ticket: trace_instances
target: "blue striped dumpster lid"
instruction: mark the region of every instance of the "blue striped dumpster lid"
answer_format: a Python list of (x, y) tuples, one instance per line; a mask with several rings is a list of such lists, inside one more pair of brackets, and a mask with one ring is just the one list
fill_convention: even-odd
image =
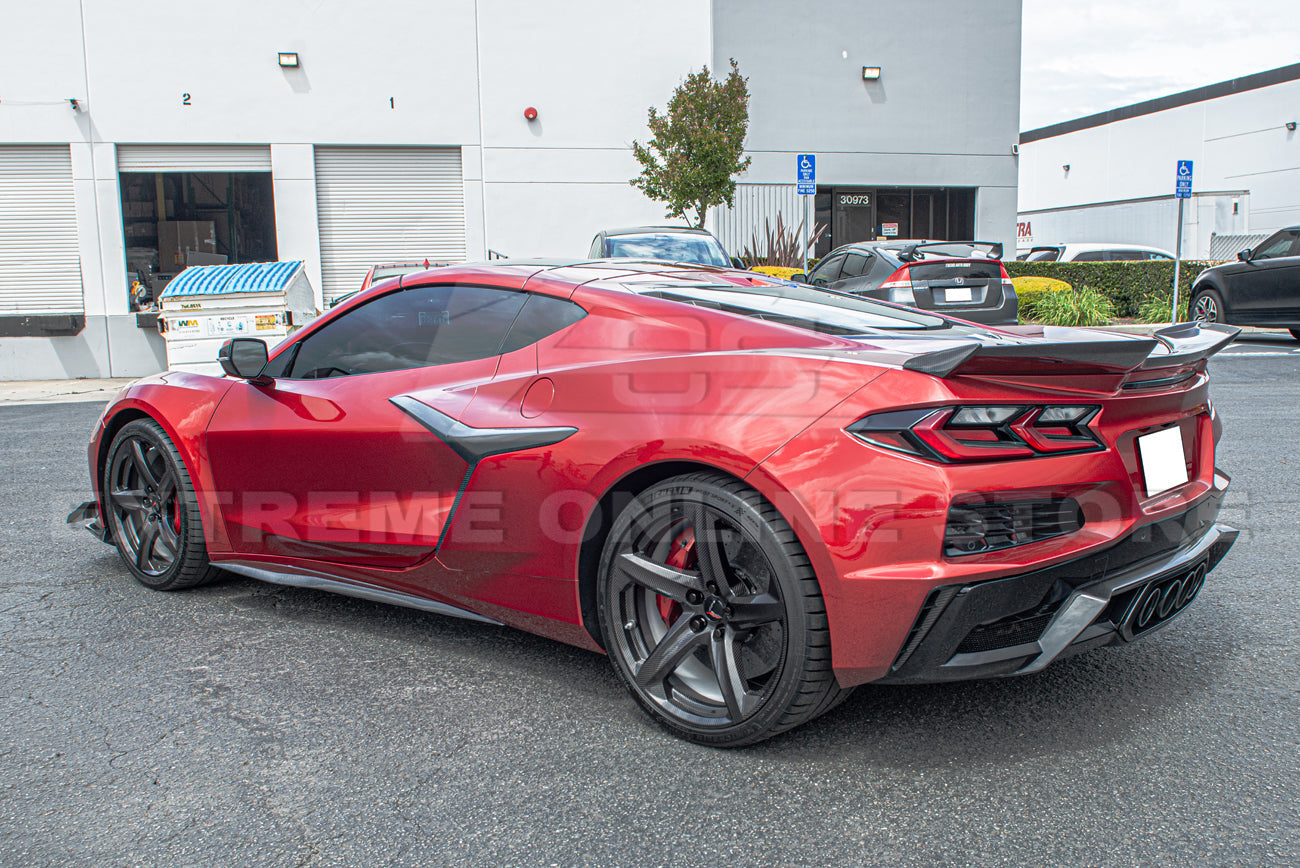
[(180, 296), (211, 295), (284, 291), (302, 266), (303, 261), (284, 261), (282, 262), (234, 264), (188, 267), (168, 283), (160, 298)]

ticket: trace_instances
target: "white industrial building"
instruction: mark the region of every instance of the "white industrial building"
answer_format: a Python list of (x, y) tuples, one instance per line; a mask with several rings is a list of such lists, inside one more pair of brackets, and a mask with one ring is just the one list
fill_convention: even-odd
[(1184, 258), (1230, 258), (1240, 249), (1282, 227), (1300, 224), (1300, 63), (1021, 133), (1020, 140), (1018, 246), (1092, 241), (1143, 244), (1174, 250), (1178, 236), (1175, 178), (1178, 160), (1193, 161), (1193, 195), (1183, 212), (1182, 239)]
[[(134, 312), (130, 280), (157, 285), (190, 263), (301, 260), (320, 303), (358, 288), (368, 266), (381, 261), (584, 255), (599, 228), (664, 222), (664, 210), (627, 183), (638, 171), (629, 143), (647, 138), (646, 109), (664, 106), (685, 75), (705, 65), (722, 72), (734, 56), (750, 84), (749, 171), (742, 178), (735, 211), (711, 214), (711, 227), (738, 253), (754, 229), (779, 212), (795, 224), (806, 211), (832, 228), (824, 246), (895, 231), (901, 236), (1014, 240), (1021, 10), (1019, 0), (915, 0), (903, 7), (834, 0), (812, 6), (775, 0), (663, 0), (653, 7), (605, 0), (455, 0), (283, 3), (231, 0), (216, 7), (143, 0), (126, 7), (104, 0), (50, 0), (8, 8), (0, 64), (0, 379), (137, 376), (163, 368), (163, 347), (151, 316)], [(808, 203), (795, 195), (795, 155), (816, 153), (818, 193)], [(918, 21), (945, 22), (925, 32), (925, 51), (915, 47)], [(866, 80), (863, 67), (880, 68), (878, 79)]]

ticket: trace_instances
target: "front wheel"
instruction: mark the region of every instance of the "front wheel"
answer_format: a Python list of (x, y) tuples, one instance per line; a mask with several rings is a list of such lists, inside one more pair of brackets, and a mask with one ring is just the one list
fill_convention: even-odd
[(129, 422), (116, 435), (110, 447), (101, 490), (106, 517), (121, 558), (135, 577), (143, 584), (155, 590), (177, 590), (196, 586), (212, 579), (217, 574), (208, 559), (194, 485), (177, 450), (160, 425), (150, 418)]
[(1223, 310), (1221, 297), (1214, 289), (1206, 289), (1197, 293), (1193, 299), (1191, 306), (1191, 315), (1194, 320), (1200, 323), (1223, 323)]
[(603, 551), (598, 579), (598, 601), (603, 640), (619, 675), (641, 706), (672, 733), (702, 744), (728, 748), (754, 743), (801, 724), (834, 705), (842, 693), (832, 674), (826, 610), (813, 570), (791, 527), (765, 499), (739, 481), (719, 474), (699, 473), (669, 479), (642, 492), (616, 519)]

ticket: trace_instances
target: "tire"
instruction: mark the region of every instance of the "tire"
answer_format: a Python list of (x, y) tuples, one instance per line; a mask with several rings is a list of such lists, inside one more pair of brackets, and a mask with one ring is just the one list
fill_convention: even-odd
[(1223, 304), (1220, 294), (1216, 290), (1210, 289), (1200, 290), (1194, 297), (1190, 307), (1190, 315), (1193, 320), (1203, 323), (1224, 323)]
[(129, 422), (114, 436), (103, 471), (102, 492), (105, 515), (121, 558), (136, 579), (151, 589), (167, 591), (191, 588), (212, 580), (217, 572), (208, 559), (199, 509), (192, 481), (179, 454), (161, 426), (151, 418)]
[(830, 640), (824, 603), (814, 572), (792, 529), (766, 499), (739, 481), (721, 474), (699, 473), (672, 478), (646, 489), (616, 518), (603, 550), (597, 580), (598, 609), (604, 644), (622, 681), (649, 715), (675, 735), (705, 745), (729, 748), (752, 744), (799, 725), (839, 702), (842, 693), (831, 670)]

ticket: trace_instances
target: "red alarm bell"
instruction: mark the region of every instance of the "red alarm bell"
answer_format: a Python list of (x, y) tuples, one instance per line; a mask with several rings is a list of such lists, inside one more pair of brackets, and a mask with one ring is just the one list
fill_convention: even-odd
[(524, 117), (529, 121), (533, 121), (537, 119), (538, 115), (538, 110), (534, 107), (529, 106), (524, 110)]

